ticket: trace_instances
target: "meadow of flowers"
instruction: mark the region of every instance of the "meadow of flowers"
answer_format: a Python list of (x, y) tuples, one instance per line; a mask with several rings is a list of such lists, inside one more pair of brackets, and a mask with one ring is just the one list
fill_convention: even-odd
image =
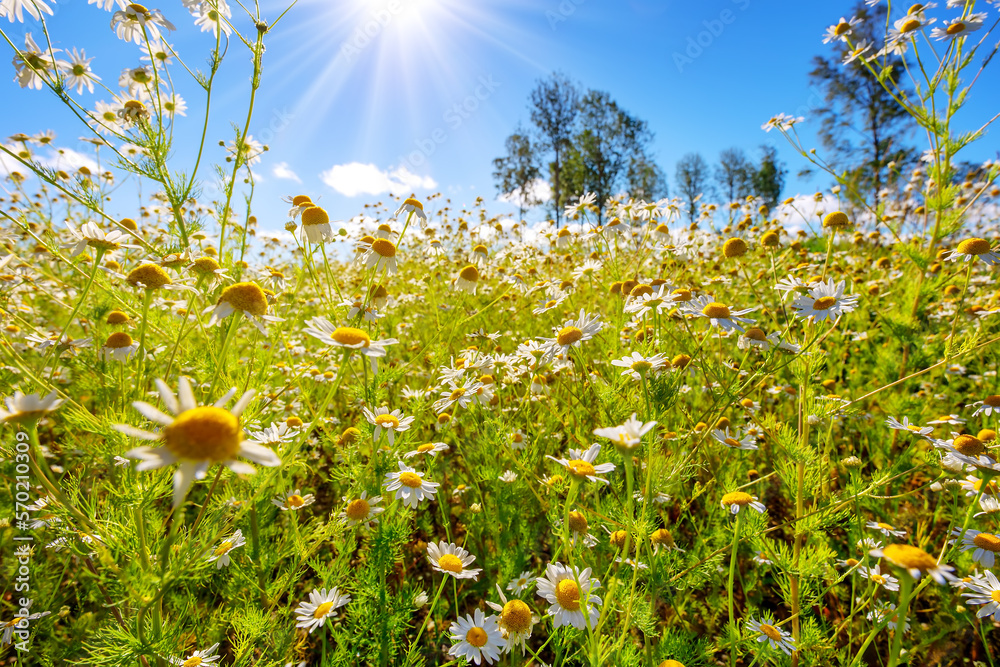
[[(779, 114), (765, 125), (785, 135), (806, 161), (830, 172), (832, 188), (769, 210), (757, 200), (705, 203), (691, 222), (677, 200), (597, 202), (588, 194), (566, 207), (567, 224), (527, 223), (493, 215), (483, 201), (459, 209), (441, 195), (377, 201), (349, 222), (332, 221), (315, 193), (290, 193), (284, 236), (257, 230), (252, 166), (263, 150), (240, 124), (219, 171), (170, 164), (174, 122), (202, 122), (172, 88), (183, 62), (162, 37), (177, 23), (192, 20), (213, 38), (212, 74), (228, 43), (253, 55), (252, 110), (266, 34), (281, 27), (218, 0), (191, 0), (171, 13), (108, 0), (109, 38), (135, 43), (136, 59), (96, 110), (77, 105), (72, 93), (101, 84), (82, 51), (55, 52), (45, 23), (52, 0), (0, 0), (0, 18), (32, 23), (45, 39), (10, 45), (26, 104), (61, 103), (80, 118), (107, 172), (53, 170), (36, 153), (60, 142), (52, 133), (12, 135), (0, 148), (12, 169), (0, 200), (0, 395), (0, 572), (0, 663), (24, 665), (660, 665), (800, 665), (995, 664), (1000, 657), (998, 413), (997, 234), (1000, 163), (958, 172), (956, 153), (984, 133), (953, 135), (950, 124), (981, 64), (975, 52), (998, 12), (967, 2), (912, 7), (890, 30), (885, 51), (852, 41), (852, 22), (844, 18), (827, 32), (875, 71), (888, 50), (907, 59), (921, 93), (897, 99), (927, 131), (927, 153), (874, 208), (799, 140), (795, 118)], [(135, 214), (122, 220), (107, 213), (114, 197), (136, 197)], [(200, 196), (202, 178), (219, 183), (212, 197)], [(44, 103), (29, 97), (45, 87), (59, 96)]]

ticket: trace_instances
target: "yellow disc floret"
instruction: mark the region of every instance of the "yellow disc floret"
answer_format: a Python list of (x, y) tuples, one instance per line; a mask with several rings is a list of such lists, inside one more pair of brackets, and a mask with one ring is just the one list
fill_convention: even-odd
[(238, 418), (225, 409), (212, 406), (203, 406), (184, 411), (171, 424), (163, 428), (162, 435), (166, 448), (179, 459), (206, 460), (220, 462), (233, 460), (239, 455), (242, 432)]

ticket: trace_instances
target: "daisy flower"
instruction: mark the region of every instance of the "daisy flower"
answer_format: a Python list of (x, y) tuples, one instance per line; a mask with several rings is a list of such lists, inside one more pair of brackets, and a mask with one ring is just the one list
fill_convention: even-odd
[(756, 497), (740, 491), (733, 491), (725, 494), (722, 498), (721, 503), (722, 507), (729, 509), (732, 514), (737, 514), (741, 508), (748, 506), (762, 514), (766, 512), (766, 508)]
[(262, 334), (268, 334), (264, 322), (281, 322), (283, 319), (267, 315), (268, 302), (265, 293), (255, 282), (239, 282), (224, 288), (216, 305), (205, 310), (203, 314), (212, 313), (207, 326), (213, 326), (225, 318), (235, 313), (239, 313), (249, 319)]
[(854, 17), (849, 21), (842, 17), (836, 25), (829, 26), (823, 39), (823, 43), (828, 43), (837, 40), (846, 42), (851, 35), (855, 26), (861, 22), (859, 18)]
[(391, 274), (395, 274), (398, 270), (398, 263), (396, 258), (397, 248), (393, 242), (387, 239), (379, 238), (374, 240), (366, 248), (360, 259), (365, 264), (367, 268), (374, 268), (377, 273), (380, 269), (384, 269)]
[(417, 449), (404, 453), (402, 458), (411, 458), (423, 454), (436, 457), (439, 452), (447, 452), (451, 448), (446, 443), (440, 442), (428, 442), (417, 447)]
[(271, 502), (282, 511), (297, 510), (315, 503), (315, 497), (313, 494), (301, 495), (300, 489), (296, 489), (283, 496), (274, 497)]
[(475, 561), (476, 557), (454, 543), (447, 543), (442, 540), (438, 544), (432, 543), (428, 544), (427, 549), (428, 559), (434, 569), (447, 575), (451, 575), (457, 579), (478, 579), (481, 569), (468, 567)]
[(811, 319), (817, 322), (825, 320), (835, 320), (844, 313), (853, 311), (856, 307), (858, 302), (858, 297), (854, 295), (844, 295), (845, 281), (834, 284), (832, 280), (819, 282), (809, 289), (808, 295), (800, 295), (792, 302), (791, 307), (796, 310), (796, 314), (803, 319)]
[(139, 346), (137, 342), (132, 339), (130, 335), (124, 332), (115, 332), (109, 336), (104, 344), (98, 351), (102, 360), (107, 361), (112, 360), (125, 363), (132, 354), (136, 352)]
[(54, 390), (42, 398), (37, 394), (31, 394), (25, 395), (17, 390), (12, 397), (5, 398), (4, 403), (5, 407), (0, 409), (0, 423), (29, 424), (36, 422), (46, 414), (55, 410), (63, 403), (65, 399), (58, 399), (58, 391)]
[(368, 357), (371, 361), (373, 372), (377, 372), (377, 359), (386, 356), (385, 346), (399, 343), (398, 339), (393, 338), (373, 341), (367, 333), (360, 329), (344, 326), (338, 328), (325, 318), (318, 316), (306, 321), (307, 327), (303, 332), (328, 345), (355, 351)]
[(424, 222), (426, 222), (427, 218), (421, 202), (414, 198), (406, 198), (394, 213), (393, 218), (398, 218), (402, 213), (413, 214)]
[[(584, 631), (588, 626), (595, 628), (600, 616), (599, 607), (602, 603), (602, 599), (591, 592), (600, 588), (600, 581), (591, 578), (591, 568), (586, 568), (581, 572), (577, 566), (567, 567), (557, 562), (547, 565), (545, 575), (536, 579), (537, 593), (550, 604), (547, 614), (553, 618), (553, 628), (569, 625)], [(586, 607), (586, 618), (581, 606)]]
[(524, 652), (526, 641), (531, 635), (533, 625), (540, 620), (532, 612), (526, 603), (515, 598), (509, 601), (497, 583), (496, 588), (503, 605), (486, 600), (486, 604), (495, 611), (499, 612), (498, 627), (503, 638), (506, 642), (506, 651), (510, 652), (517, 646)]
[(458, 275), (454, 283), (456, 289), (467, 292), (474, 295), (481, 277), (479, 270), (474, 264), (469, 264), (460, 270)]
[(36, 90), (41, 90), (47, 79), (57, 68), (62, 63), (51, 60), (50, 55), (60, 51), (60, 49), (41, 49), (34, 40), (29, 31), (25, 36), (25, 45), (19, 54), (15, 55), (13, 61), (16, 72), (16, 80), (21, 88), (28, 88)]
[(518, 595), (522, 593), (530, 587), (534, 580), (534, 576), (532, 572), (528, 571), (524, 571), (515, 578), (508, 582), (506, 589)]
[(436, 494), (440, 484), (421, 479), (425, 473), (419, 472), (400, 461), (398, 463), (399, 471), (386, 473), (386, 480), (383, 484), (387, 491), (395, 491), (397, 500), (402, 500), (406, 506), (416, 509), (422, 500)]
[(733, 331), (744, 332), (742, 324), (747, 323), (751, 324), (755, 321), (741, 316), (751, 312), (757, 308), (737, 310), (731, 310), (729, 306), (715, 301), (712, 296), (699, 296), (687, 302), (682, 306), (682, 311), (695, 316), (708, 318), (712, 326), (717, 327), (724, 331)]
[(907, 534), (907, 531), (902, 529), (898, 529), (888, 523), (869, 521), (866, 525), (867, 528), (879, 531), (880, 532), (887, 537), (892, 537), (905, 538)]
[(608, 462), (597, 465), (593, 464), (600, 452), (601, 446), (594, 443), (586, 452), (578, 449), (569, 449), (568, 458), (558, 459), (548, 454), (546, 457), (566, 467), (575, 480), (580, 481), (587, 480), (593, 482), (599, 482), (609, 485), (609, 481), (596, 475), (612, 472), (615, 468), (615, 464)]
[(1000, 581), (991, 571), (987, 571), (980, 577), (975, 578), (966, 585), (969, 592), (963, 592), (962, 596), (968, 599), (968, 604), (979, 605), (985, 605), (977, 613), (977, 618), (984, 618), (992, 615), (994, 622), (1000, 622)]
[[(973, 559), (985, 567), (990, 568), (994, 566), (996, 552), (1000, 552), (1000, 537), (994, 534), (971, 529), (966, 530), (963, 534), (960, 528), (955, 528), (952, 534), (957, 536), (962, 535), (962, 552), (973, 550)], [(958, 540), (952, 540), (952, 544)]]
[(775, 626), (773, 617), (763, 616), (759, 621), (752, 618), (746, 622), (746, 626), (749, 631), (755, 633), (759, 633), (756, 639), (758, 643), (768, 642), (773, 649), (779, 649), (789, 656), (795, 651), (795, 641), (789, 633)]
[(948, 582), (955, 579), (953, 567), (939, 564), (935, 558), (921, 549), (910, 545), (896, 544), (891, 544), (879, 549), (871, 550), (870, 555), (877, 558), (884, 558), (892, 564), (905, 569), (915, 579), (919, 579), (924, 573), (929, 574), (939, 585), (944, 585)]
[(323, 208), (313, 205), (311, 201), (298, 205), (303, 208), (299, 211), (293, 208), (290, 214), (294, 213), (293, 217), (301, 212), (302, 232), (307, 242), (318, 244), (336, 240), (336, 235), (332, 230), (328, 213)]
[(336, 586), (328, 590), (325, 588), (311, 591), (309, 595), (309, 601), (300, 602), (295, 611), (297, 618), (296, 628), (307, 628), (310, 635), (314, 630), (323, 626), (327, 618), (336, 615), (337, 610), (350, 602), (352, 597), (340, 593)]
[(216, 643), (208, 648), (194, 651), (187, 659), (179, 658), (170, 658), (171, 664), (178, 665), (182, 667), (200, 667), (214, 665), (222, 657), (216, 654), (220, 643)]
[(484, 660), (489, 665), (499, 660), (503, 642), (503, 638), (498, 626), (498, 619), (494, 616), (486, 617), (483, 611), (478, 609), (471, 615), (467, 615), (452, 623), (449, 630), (453, 644), (448, 653), (455, 658), (463, 657), (479, 666)]
[(656, 426), (656, 421), (644, 423), (636, 419), (636, 413), (633, 413), (625, 423), (619, 426), (598, 428), (593, 431), (594, 435), (611, 440), (619, 451), (628, 452), (638, 447), (643, 436)]
[(1000, 413), (1000, 395), (989, 395), (984, 399), (965, 406), (966, 407), (975, 407), (977, 408), (972, 415), (974, 418), (980, 414), (985, 414), (986, 416), (990, 416), (995, 412)]
[(724, 429), (714, 429), (711, 433), (712, 438), (718, 442), (730, 448), (744, 450), (758, 450), (759, 448), (756, 444), (756, 439), (752, 434), (748, 434), (741, 436), (738, 432), (731, 435), (728, 427)]
[(550, 358), (560, 353), (567, 355), (571, 347), (578, 346), (594, 337), (603, 327), (599, 316), (591, 317), (581, 308), (577, 319), (565, 321), (561, 329), (553, 329), (556, 336), (552, 338), (540, 337), (545, 355)]
[(5, 17), (11, 22), (17, 21), (23, 23), (25, 11), (36, 20), (41, 20), (41, 13), (46, 13), (53, 16), (53, 11), (41, 0), (3, 0), (0, 4), (0, 18)]
[(217, 569), (227, 566), (231, 563), (230, 553), (235, 549), (245, 545), (245, 539), (240, 529), (236, 529), (232, 535), (221, 542), (220, 545), (210, 552), (208, 562), (216, 562)]
[(115, 31), (119, 39), (141, 45), (147, 38), (151, 41), (161, 39), (160, 27), (170, 31), (176, 30), (174, 25), (169, 22), (158, 9), (150, 10), (139, 4), (133, 3), (128, 5), (122, 10), (116, 11), (112, 16), (111, 26)]
[(372, 524), (378, 523), (377, 515), (384, 512), (384, 508), (376, 506), (382, 501), (382, 496), (378, 496), (368, 499), (366, 491), (362, 491), (359, 497), (354, 499), (343, 497), (342, 500), (348, 504), (339, 516), (351, 527), (360, 523), (370, 528)]
[(612, 365), (624, 369), (621, 373), (622, 376), (629, 376), (635, 381), (641, 381), (642, 377), (646, 375), (651, 371), (656, 372), (665, 367), (670, 362), (661, 354), (655, 354), (650, 357), (646, 357), (638, 352), (635, 352), (620, 359), (612, 360)]
[(908, 417), (904, 417), (902, 423), (893, 417), (888, 417), (885, 423), (890, 429), (910, 432), (921, 436), (929, 434), (933, 432), (933, 427), (925, 427), (910, 423)]
[(989, 265), (994, 265), (1000, 262), (1000, 256), (993, 250), (989, 241), (981, 238), (969, 238), (959, 243), (955, 250), (948, 253), (944, 258), (948, 261), (952, 261), (961, 260), (967, 262), (971, 262), (978, 259), (983, 261)]
[(408, 430), (415, 418), (414, 416), (403, 417), (400, 409), (393, 410), (391, 413), (387, 407), (380, 406), (373, 412), (366, 408), (362, 410), (368, 422), (374, 426), (373, 440), (377, 442), (380, 438), (382, 430), (387, 431), (387, 436), (390, 446), (394, 445), (395, 435), (398, 432), (404, 432)]
[(877, 565), (873, 568), (867, 568), (863, 566), (858, 569), (863, 578), (869, 579), (889, 591), (899, 591), (898, 579), (888, 574), (882, 574), (880, 565)]
[[(895, 630), (897, 626), (898, 616), (896, 613), (896, 605), (892, 603), (887, 603), (883, 601), (877, 601), (875, 609), (869, 612), (866, 616), (867, 620), (877, 625), (882, 623), (887, 618), (886, 627), (891, 630)], [(910, 627), (909, 619), (907, 620), (904, 628), (904, 632), (909, 631)]]
[(984, 21), (987, 17), (987, 13), (976, 13), (945, 22), (945, 26), (932, 29), (930, 36), (938, 40), (951, 41), (963, 37), (969, 33), (979, 30), (982, 26)]
[(263, 446), (243, 441), (243, 433), (239, 418), (254, 396), (255, 390), (246, 391), (230, 411), (222, 407), (236, 394), (234, 388), (212, 405), (198, 406), (189, 380), (182, 376), (179, 381), (179, 391), (177, 397), (161, 379), (155, 380), (162, 402), (175, 417), (172, 418), (146, 402), (134, 402), (132, 406), (145, 417), (163, 427), (157, 434), (128, 425), (118, 424), (113, 427), (128, 436), (162, 443), (161, 447), (143, 446), (125, 453), (128, 458), (142, 459), (135, 469), (142, 471), (154, 469), (180, 462), (174, 477), (173, 507), (179, 507), (194, 480), (204, 478), (209, 467), (214, 463), (221, 463), (237, 474), (252, 474), (256, 471), (250, 464), (236, 460), (241, 456), (268, 467), (278, 466), (282, 462), (274, 452)]

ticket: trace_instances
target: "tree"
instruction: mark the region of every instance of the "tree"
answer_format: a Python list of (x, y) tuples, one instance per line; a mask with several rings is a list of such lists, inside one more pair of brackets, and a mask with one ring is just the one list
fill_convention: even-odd
[(526, 210), (541, 203), (534, 191), (535, 185), (541, 174), (536, 148), (522, 128), (518, 127), (514, 134), (508, 137), (505, 143), (507, 155), (493, 160), (494, 166), (493, 176), (500, 194), (519, 207), (519, 219), (523, 219)]
[(597, 196), (599, 222), (603, 221), (603, 204), (620, 188), (637, 183), (646, 189), (656, 188), (655, 166), (645, 152), (652, 137), (645, 122), (623, 111), (607, 92), (590, 90), (579, 103), (578, 132), (574, 135), (567, 157), (566, 180), (564, 190), (566, 197), (578, 196), (591, 191)]
[(687, 205), (687, 210), (690, 222), (694, 222), (698, 208), (697, 201), (698, 196), (706, 193), (709, 186), (709, 171), (708, 166), (703, 157), (697, 153), (688, 153), (679, 160), (676, 166), (675, 181), (683, 200)]
[(576, 86), (563, 73), (555, 72), (546, 80), (539, 80), (530, 95), (531, 102), (530, 109), (531, 120), (540, 135), (539, 148), (544, 152), (553, 154), (554, 158), (549, 164), (550, 181), (553, 201), (554, 215), (558, 228), (561, 214), (561, 202), (563, 198), (563, 164), (566, 153), (569, 148), (579, 104), (579, 94)]
[(754, 170), (751, 166), (752, 174), (752, 185), (754, 194), (762, 199), (764, 204), (770, 209), (774, 209), (780, 201), (787, 171), (783, 163), (778, 159), (776, 149), (770, 146), (761, 145), (762, 156), (759, 166)]
[(626, 175), (627, 189), (633, 198), (648, 201), (655, 201), (668, 196), (668, 190), (665, 175), (660, 167), (645, 156), (634, 156), (630, 159)]
[[(847, 65), (841, 64), (849, 46), (839, 40), (834, 43), (834, 57), (815, 56), (810, 78), (825, 91), (825, 105), (817, 110), (821, 123), (819, 137), (832, 154), (831, 160), (846, 181), (852, 183), (858, 191), (857, 196), (848, 188), (846, 194), (859, 205), (865, 198), (865, 190), (872, 193), (876, 211), (880, 202), (882, 189), (891, 183), (892, 173), (886, 165), (894, 161), (901, 165), (912, 159), (912, 151), (899, 140), (913, 127), (912, 118), (893, 98), (859, 59)], [(853, 28), (852, 43), (868, 40), (877, 51), (884, 46), (885, 8), (867, 8), (865, 1), (858, 0), (853, 15), (861, 21)], [(891, 88), (900, 85), (904, 70), (902, 61), (898, 56), (889, 55), (884, 58), (880, 55), (875, 63), (876, 70), (881, 68)]]
[(755, 189), (753, 185), (755, 169), (747, 158), (743, 150), (738, 148), (729, 148), (721, 152), (719, 162), (714, 171), (715, 180), (723, 197), (729, 202), (743, 199)]

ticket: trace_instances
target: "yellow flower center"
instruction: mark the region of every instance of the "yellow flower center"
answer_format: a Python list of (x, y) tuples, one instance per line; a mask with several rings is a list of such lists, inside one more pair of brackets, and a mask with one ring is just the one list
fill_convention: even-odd
[(375, 422), (378, 426), (389, 429), (389, 428), (394, 429), (399, 427), (399, 419), (393, 415), (389, 414), (384, 414), (376, 417)]
[(986, 397), (983, 401), (984, 405), (995, 408), (1000, 407), (1000, 395), (991, 395)]
[(348, 519), (352, 521), (359, 521), (367, 517), (370, 511), (370, 504), (364, 499), (356, 499), (349, 503), (345, 511), (345, 514)]
[(286, 499), (287, 505), (293, 508), (299, 508), (305, 505), (305, 501), (301, 495), (293, 494)]
[(226, 540), (221, 543), (219, 547), (215, 549), (214, 554), (216, 556), (221, 556), (226, 554), (233, 549), (233, 544), (231, 540)]
[(724, 304), (716, 302), (711, 302), (703, 308), (702, 313), (709, 318), (718, 319), (725, 319), (730, 317), (730, 309)]
[(831, 296), (824, 296), (814, 301), (813, 308), (815, 310), (827, 310), (833, 306), (836, 302), (836, 298)]
[(414, 198), (407, 198), (402, 205), (407, 206), (411, 206), (423, 212), (423, 207), (421, 202)]
[(117, 349), (129, 347), (133, 344), (133, 340), (127, 333), (121, 332), (117, 332), (110, 335), (103, 347)]
[(740, 442), (739, 441), (735, 439), (730, 437), (730, 438), (725, 438), (724, 443), (729, 446), (738, 448), (740, 446)]
[(226, 302), (236, 309), (258, 317), (267, 314), (267, 299), (262, 289), (253, 282), (241, 282), (232, 285), (224, 289), (219, 299), (219, 303)]
[(578, 459), (568, 461), (567, 466), (572, 474), (577, 477), (585, 477), (592, 476), (596, 473), (594, 466), (590, 463), (584, 460)]
[(242, 436), (239, 420), (227, 410), (212, 406), (202, 406), (183, 412), (169, 425), (163, 428), (162, 437), (168, 450), (180, 459), (207, 460), (219, 462), (234, 460), (239, 453)]
[(886, 523), (879, 522), (878, 521), (877, 526), (882, 529), (892, 531), (896, 529), (891, 525)]
[(973, 539), (974, 545), (982, 549), (994, 552), (1000, 552), (1000, 537), (987, 533), (981, 533)]
[(292, 206), (301, 206), (312, 203), (310, 195), (295, 195), (292, 200)]
[(514, 599), (507, 602), (502, 609), (500, 619), (500, 626), (516, 634), (526, 633), (530, 630), (532, 617), (531, 610), (522, 600)]
[(351, 327), (337, 327), (331, 336), (333, 340), (342, 345), (354, 347), (359, 345), (366, 348), (370, 345), (371, 339), (365, 332), (359, 329)]
[(636, 361), (631, 364), (631, 369), (635, 371), (640, 373), (644, 373), (652, 368), (652, 364), (648, 361), (644, 359)]
[(965, 31), (966, 27), (964, 23), (960, 21), (956, 21), (948, 26), (945, 31), (947, 35), (956, 35), (961, 33)]
[(671, 362), (672, 368), (685, 368), (690, 362), (692, 358), (688, 355), (684, 354), (679, 354), (672, 358)]
[(435, 443), (426, 443), (421, 445), (416, 450), (421, 453), (425, 453), (431, 451), (435, 449)]
[(329, 215), (323, 208), (316, 206), (311, 206), (302, 211), (301, 217), (303, 226), (314, 226), (318, 225), (329, 224)]
[(673, 541), (672, 536), (668, 530), (663, 528), (655, 530), (651, 535), (650, 538), (652, 544), (663, 545), (667, 545), (672, 544)]
[(881, 585), (885, 585), (886, 581), (885, 577), (882, 576), (878, 574), (872, 574), (871, 579), (875, 582)]
[(128, 323), (130, 318), (126, 313), (115, 310), (109, 313), (105, 322), (110, 325), (119, 325)]
[(374, 240), (371, 244), (371, 249), (380, 256), (386, 258), (390, 258), (396, 256), (396, 247), (390, 240), (380, 238)]
[(588, 523), (586, 518), (580, 511), (570, 511), (568, 519), (568, 525), (571, 531), (577, 533), (586, 533), (588, 530)]
[(210, 257), (203, 257), (194, 261), (191, 269), (198, 273), (206, 274), (215, 272), (221, 268), (219, 264), (215, 260)]
[(457, 388), (449, 395), (449, 399), (454, 401), (460, 398), (465, 395), (466, 391), (464, 388)]
[(991, 247), (989, 242), (981, 238), (972, 238), (962, 241), (957, 247), (957, 252), (961, 254), (972, 255), (980, 255), (990, 252)]
[(766, 335), (760, 328), (752, 327), (747, 329), (744, 335), (746, 338), (757, 341), (762, 342), (766, 340)]
[(401, 472), (398, 478), (401, 484), (410, 488), (419, 488), (422, 484), (422, 479), (418, 474), (411, 472)]
[(567, 346), (580, 341), (583, 336), (582, 330), (574, 326), (567, 326), (559, 331), (556, 338), (556, 342), (560, 345)]
[(162, 268), (154, 264), (143, 264), (131, 271), (126, 278), (127, 282), (133, 286), (139, 286), (139, 284), (150, 290), (158, 289), (172, 282), (170, 278)]
[(981, 440), (971, 435), (964, 434), (956, 437), (953, 442), (953, 445), (958, 452), (967, 456), (977, 456), (984, 453), (986, 449)]
[(488, 642), (488, 634), (481, 628), (477, 626), (470, 629), (467, 633), (465, 639), (467, 643), (477, 648), (483, 647)]
[(847, 21), (842, 21), (835, 27), (835, 33), (838, 37), (843, 35), (847, 33), (850, 29), (850, 25)]
[(725, 506), (737, 505), (742, 507), (747, 505), (753, 501), (752, 496), (744, 492), (734, 491), (724, 495), (721, 502)]
[(891, 544), (882, 549), (883, 555), (892, 562), (902, 567), (909, 569), (917, 569), (923, 571), (929, 571), (937, 568), (937, 562), (935, 558), (919, 548), (908, 545), (895, 544)]
[(611, 546), (617, 549), (620, 548), (624, 545), (626, 540), (628, 536), (626, 531), (622, 530), (618, 530), (611, 534), (609, 539)]
[(914, 18), (909, 20), (904, 23), (900, 29), (900, 33), (907, 33), (912, 32), (920, 28), (921, 24), (919, 20)]
[(563, 579), (556, 584), (555, 593), (558, 603), (565, 609), (571, 611), (578, 611), (580, 608), (580, 591), (576, 582), (571, 579)]
[(734, 258), (742, 256), (747, 252), (747, 244), (742, 238), (730, 238), (723, 244), (723, 253), (726, 258)]
[(463, 570), (463, 563), (455, 554), (445, 554), (438, 559), (438, 566), (443, 570), (454, 573), (461, 573)]
[(461, 270), (459, 274), (460, 278), (469, 282), (478, 282), (480, 275), (476, 266), (472, 265), (468, 265)]
[(840, 211), (835, 211), (826, 215), (823, 220), (823, 227), (836, 229), (843, 228), (850, 226), (850, 220), (844, 212)]
[(197, 667), (202, 665), (203, 661), (201, 657), (193, 656), (189, 658), (182, 663), (181, 662), (181, 667)]
[(333, 602), (324, 602), (316, 608), (313, 614), (314, 619), (320, 619), (326, 617), (330, 611), (333, 606)]
[(773, 626), (769, 624), (760, 624), (760, 631), (766, 636), (770, 639), (774, 641), (781, 641), (781, 635), (779, 631)]

